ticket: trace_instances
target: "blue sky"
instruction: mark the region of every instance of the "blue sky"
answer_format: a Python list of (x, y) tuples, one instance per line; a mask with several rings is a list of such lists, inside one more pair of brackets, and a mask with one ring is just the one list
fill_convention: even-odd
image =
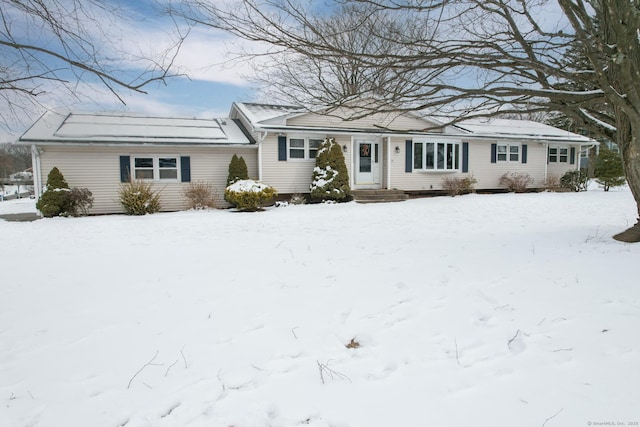
[[(79, 99), (74, 99), (56, 84), (46, 87), (48, 94), (37, 99), (47, 108), (61, 112), (72, 111), (127, 111), (135, 113), (169, 116), (208, 117), (219, 117), (227, 115), (233, 101), (254, 101), (259, 95), (257, 90), (250, 85), (246, 77), (251, 71), (245, 63), (231, 65), (227, 63), (229, 51), (237, 51), (241, 49), (239, 42), (224, 34), (202, 27), (192, 28), (175, 61), (174, 71), (189, 76), (169, 78), (164, 85), (154, 83), (145, 87), (146, 95), (123, 90), (119, 94), (127, 104), (124, 105), (103, 86), (94, 81), (88, 80), (78, 84)], [(155, 12), (151, 5), (157, 3), (153, 0), (144, 0), (129, 2), (117, 0), (130, 20), (99, 20), (110, 23), (101, 30), (89, 28), (97, 40), (106, 36), (111, 40), (117, 40), (118, 48), (135, 53), (160, 52), (175, 40), (175, 27), (169, 18)], [(10, 123), (10, 129), (0, 129), (0, 142), (14, 142), (45, 109), (36, 108), (29, 114), (23, 114), (21, 120)], [(14, 14), (14, 34), (42, 43), (42, 34), (35, 35), (33, 25), (22, 21), (19, 14)], [(116, 67), (130, 67), (124, 72), (134, 76), (139, 73), (139, 65), (124, 59), (120, 55)], [(9, 116), (5, 111), (1, 111), (4, 118)]]

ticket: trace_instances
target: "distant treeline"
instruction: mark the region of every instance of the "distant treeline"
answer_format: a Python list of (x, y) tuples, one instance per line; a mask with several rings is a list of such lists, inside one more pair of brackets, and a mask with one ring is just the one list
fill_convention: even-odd
[(24, 171), (32, 166), (32, 160), (30, 147), (7, 143), (0, 144), (0, 179), (8, 178), (12, 174), (16, 172)]

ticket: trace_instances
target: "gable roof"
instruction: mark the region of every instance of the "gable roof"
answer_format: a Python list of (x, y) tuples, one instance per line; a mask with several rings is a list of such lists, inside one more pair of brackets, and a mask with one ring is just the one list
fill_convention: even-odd
[[(341, 118), (340, 112), (347, 113), (352, 110), (358, 113), (357, 109), (343, 107), (328, 114), (321, 108), (311, 111), (299, 106), (252, 103), (239, 103), (233, 102), (230, 115), (234, 117), (238, 112), (245, 117), (254, 129), (271, 130), (292, 130), (303, 131), (308, 130), (358, 133), (384, 133), (388, 134), (401, 133), (421, 133), (419, 129), (440, 126), (440, 122), (411, 113), (396, 115), (387, 113), (370, 115), (363, 118), (350, 120)], [(396, 130), (385, 127), (401, 117), (413, 120), (417, 129), (408, 130)], [(320, 127), (318, 119), (313, 120), (317, 125), (302, 125), (293, 123), (299, 118), (307, 116), (311, 117), (315, 116), (326, 117), (325, 123)], [(362, 127), (362, 122), (371, 122), (373, 117), (380, 122), (375, 124), (369, 123), (367, 127)], [(435, 131), (436, 134), (441, 134), (441, 131)]]
[(170, 145), (247, 145), (253, 143), (233, 119), (207, 119), (163, 117), (110, 113), (95, 114), (71, 113), (66, 115), (50, 112), (44, 115), (18, 139), (22, 142), (36, 142), (40, 144), (62, 144), (84, 143), (107, 144), (125, 144), (136, 143)]
[[(454, 125), (444, 126), (444, 132), (415, 129), (387, 129), (383, 127), (370, 128), (346, 127), (336, 127), (332, 125), (331, 120), (327, 118), (327, 125), (321, 127), (297, 126), (288, 124), (289, 119), (293, 119), (302, 115), (314, 113), (300, 107), (285, 105), (276, 105), (253, 103), (233, 103), (231, 115), (234, 116), (234, 108), (244, 116), (255, 129), (278, 131), (303, 131), (307, 130), (331, 132), (368, 133), (406, 135), (434, 135), (459, 138), (470, 137), (481, 139), (504, 140), (528, 140), (540, 142), (550, 142), (588, 145), (596, 143), (593, 139), (541, 123), (528, 120), (485, 118), (478, 118), (465, 120)], [(439, 125), (443, 124), (440, 120), (422, 117), (416, 114), (410, 117), (429, 123)]]

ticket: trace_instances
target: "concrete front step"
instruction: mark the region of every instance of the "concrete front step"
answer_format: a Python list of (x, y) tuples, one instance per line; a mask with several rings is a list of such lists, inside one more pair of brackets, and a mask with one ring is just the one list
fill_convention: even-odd
[(403, 201), (409, 198), (402, 190), (393, 190), (377, 189), (375, 190), (352, 190), (352, 195), (355, 201), (359, 203), (371, 203), (394, 202)]

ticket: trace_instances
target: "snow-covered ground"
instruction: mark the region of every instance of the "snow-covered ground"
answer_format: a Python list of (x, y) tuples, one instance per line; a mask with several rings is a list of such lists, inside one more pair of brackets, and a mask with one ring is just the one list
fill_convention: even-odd
[[(253, 213), (226, 211), (179, 212), (139, 217), (116, 216), (44, 219), (29, 223), (0, 221), (3, 267), (0, 273), (0, 426), (130, 427), (139, 426), (580, 426), (640, 422), (640, 246), (614, 242), (609, 236), (636, 222), (635, 204), (628, 190), (596, 191), (581, 193), (506, 194), (432, 198), (377, 205), (354, 204), (290, 206)], [(352, 339), (361, 346), (347, 348)]]

